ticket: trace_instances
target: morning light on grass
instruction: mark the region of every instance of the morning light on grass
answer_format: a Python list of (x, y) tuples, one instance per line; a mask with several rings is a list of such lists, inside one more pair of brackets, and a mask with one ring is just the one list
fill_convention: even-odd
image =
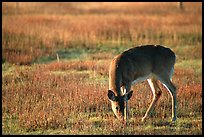
[[(6, 135), (11, 134), (30, 134), (34, 135), (38, 134), (51, 135), (55, 134), (66, 135), (168, 135), (202, 135), (202, 2), (183, 2), (181, 8), (177, 2), (59, 2), (2, 2), (2, 134)], [(129, 119), (126, 126), (117, 120), (111, 108), (111, 105), (107, 95), (109, 86), (109, 69), (112, 59), (118, 54), (128, 49), (140, 45), (163, 45), (171, 49), (176, 54), (176, 60), (173, 78), (173, 82), (177, 89), (177, 121), (171, 122), (171, 96), (163, 85), (159, 83), (162, 93), (160, 99), (150, 115), (145, 122), (140, 122), (150, 104), (153, 97), (150, 86), (147, 81), (142, 82), (132, 86), (134, 92), (129, 102)]]

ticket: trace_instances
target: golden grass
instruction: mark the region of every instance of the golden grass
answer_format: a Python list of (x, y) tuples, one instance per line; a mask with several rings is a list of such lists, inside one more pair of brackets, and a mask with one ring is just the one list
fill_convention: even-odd
[[(182, 10), (177, 7), (177, 3), (158, 3), (144, 2), (131, 3), (125, 2), (111, 3), (87, 3), (81, 2), (77, 4), (73, 2), (67, 3), (44, 3), (30, 2), (26, 3), (20, 2), (18, 6), (14, 3), (2, 2), (2, 48), (3, 52), (2, 59), (2, 71), (3, 75), (2, 80), (2, 124), (3, 134), (53, 134), (52, 129), (55, 134), (202, 134), (202, 82), (201, 78), (202, 34), (202, 10), (201, 3), (184, 3), (184, 9)], [(108, 71), (110, 62), (115, 55), (130, 47), (142, 44), (161, 44), (171, 48), (177, 54), (177, 64), (175, 66), (175, 73), (173, 77), (173, 81), (177, 87), (178, 103), (178, 122), (174, 124), (168, 122), (171, 116), (171, 99), (166, 89), (160, 84), (163, 91), (161, 98), (147, 123), (139, 123), (150, 103), (152, 98), (149, 85), (145, 82), (133, 86), (134, 91), (133, 96), (130, 100), (130, 124), (125, 129), (114, 117), (107, 97), (108, 83)], [(49, 62), (45, 65), (41, 58), (47, 58)], [(56, 54), (59, 54), (60, 61), (57, 62)]]
[[(39, 58), (46, 55), (51, 56), (56, 55), (56, 50), (63, 49), (81, 47), (95, 48), (97, 46), (102, 46), (107, 45), (113, 47), (116, 45), (128, 45), (157, 44), (168, 45), (172, 47), (179, 46), (198, 45), (200, 46), (202, 42), (202, 22), (201, 3), (185, 3), (185, 9), (182, 11), (175, 6), (175, 3), (130, 3), (102, 3), (101, 5), (98, 3), (80, 3), (76, 5), (72, 3), (20, 3), (19, 10), (23, 10), (22, 12), (15, 14), (9, 14), (5, 11), (2, 18), (2, 34), (3, 60), (7, 60), (8, 62), (20, 64), (30, 64), (34, 62)], [(3, 7), (8, 9), (12, 7), (12, 4), (15, 8), (15, 3), (4, 3)], [(73, 11), (78, 11), (82, 10), (82, 13), (73, 14), (68, 12), (70, 7), (74, 8)], [(57, 12), (56, 7), (58, 7), (66, 13), (49, 13), (48, 10)], [(28, 11), (31, 6), (36, 7), (36, 13), (24, 11), (26, 8)], [(110, 9), (107, 13), (99, 13), (93, 9), (97, 7), (101, 7), (97, 10), (102, 12)], [(45, 12), (40, 10), (47, 4)], [(68, 9), (66, 10), (66, 5)]]
[[(112, 129), (117, 135), (117, 123), (114, 119), (113, 113), (111, 113), (110, 103), (107, 97), (108, 81), (107, 83), (108, 69), (103, 69), (106, 77), (106, 82), (100, 81), (96, 82), (97, 77), (102, 77), (102, 75), (95, 75), (95, 82), (86, 82), (92, 78), (88, 73), (84, 73), (84, 70), (91, 71), (90, 75), (95, 71), (96, 74), (100, 74), (101, 69), (96, 69), (97, 63), (88, 61), (83, 62), (71, 61), (72, 62), (60, 63), (53, 63), (45, 65), (36, 65), (32, 67), (28, 67), (10, 66), (15, 67), (14, 71), (10, 71), (10, 74), (4, 75), (2, 83), (3, 90), (2, 94), (3, 128), (6, 135), (12, 128), (6, 128), (6, 121), (7, 116), (11, 116), (11, 119), (16, 119), (17, 125), (21, 127), (21, 132), (27, 132), (39, 130), (56, 129), (63, 129), (70, 130), (70, 134), (77, 134), (82, 131), (94, 134), (89, 130), (94, 127), (95, 132), (102, 127), (106, 129), (106, 133), (100, 131), (99, 134), (103, 133), (106, 134), (111, 134), (110, 129)], [(178, 106), (178, 118), (191, 117), (197, 118), (202, 112), (202, 87), (200, 83), (195, 83), (189, 82), (183, 83), (182, 79), (189, 80), (186, 77), (193, 81), (195, 77), (191, 72), (175, 69), (175, 75), (173, 79), (177, 86)], [(152, 98), (150, 88), (146, 82), (133, 86), (134, 93), (132, 98), (129, 102), (130, 106), (130, 114), (131, 120), (129, 128), (134, 128), (131, 126), (145, 126), (145, 124), (140, 125), (140, 120), (144, 114), (150, 103)], [(171, 99), (166, 89), (160, 84), (163, 91), (161, 98), (156, 107), (149, 121), (161, 120), (166, 121), (171, 118)], [(121, 130), (118, 134), (126, 134), (126, 132)], [(62, 76), (53, 72), (63, 72)], [(75, 70), (82, 73), (71, 72), (71, 70)], [(135, 134), (137, 130), (130, 129)]]
[[(125, 11), (128, 9), (129, 11), (134, 10), (136, 13), (128, 15), (126, 14), (118, 14), (114, 12), (110, 14), (103, 14), (99, 15), (92, 12), (94, 14), (80, 14), (76, 16), (71, 14), (62, 15), (56, 14), (36, 14), (30, 14), (8, 15), (3, 15), (2, 23), (3, 31), (7, 31), (11, 33), (20, 34), (22, 33), (27, 35), (36, 36), (43, 40), (43, 42), (47, 44), (51, 44), (56, 40), (61, 41), (65, 43), (76, 40), (79, 40), (87, 42), (103, 42), (107, 40), (132, 41), (136, 43), (141, 43), (140, 37), (147, 37), (147, 41), (158, 43), (160, 42), (152, 40), (154, 39), (158, 40), (158, 37), (165, 37), (165, 39), (170, 39), (166, 41), (173, 39), (171, 37), (178, 39), (177, 35), (182, 34), (201, 34), (202, 20), (201, 16), (200, 5), (196, 4), (186, 4), (186, 11), (180, 12), (175, 9), (173, 9), (174, 3), (166, 4), (168, 3), (153, 3), (141, 4), (136, 3), (132, 4), (128, 3), (120, 3), (116, 4), (106, 3), (100, 5), (96, 3), (93, 5), (102, 6), (98, 9), (103, 11), (105, 6), (107, 10), (108, 9), (114, 9), (116, 6), (118, 10)], [(77, 7), (83, 7), (87, 5), (90, 9), (92, 4), (87, 3)], [(158, 12), (154, 14), (148, 12), (149, 10), (154, 12), (156, 7)], [(147, 11), (145, 12), (139, 13), (144, 7)], [(24, 3), (20, 4), (24, 7), (28, 6), (29, 4), (25, 4), (27, 6), (23, 6)], [(172, 9), (165, 9), (169, 7)], [(163, 9), (166, 11), (159, 11)], [(194, 6), (194, 9), (190, 7)], [(146, 13), (149, 16), (145, 16)], [(42, 2), (41, 6), (44, 4)], [(140, 7), (139, 9), (136, 7)], [(49, 2), (48, 5), (49, 8)]]
[[(45, 44), (51, 44), (55, 40), (61, 41), (65, 43), (72, 41), (77, 40), (94, 43), (109, 40), (119, 40), (121, 41), (126, 40), (135, 42), (139, 39), (143, 37), (148, 37), (151, 41), (151, 37), (156, 37), (157, 39), (161, 36), (166, 37), (171, 40), (172, 38), (177, 39), (177, 35), (184, 33), (187, 34), (193, 34), (191, 33), (199, 34), (202, 27), (201, 25), (202, 21), (200, 17), (196, 18), (193, 13), (193, 15), (188, 15), (188, 18), (186, 20), (186, 16), (177, 14), (175, 15), (169, 15), (161, 17), (155, 16), (149, 16), (148, 18), (142, 15), (130, 16), (121, 15), (119, 19), (116, 15), (100, 15), (102, 16), (94, 15), (80, 15), (76, 16), (70, 15), (65, 16), (55, 15), (50, 16), (44, 15), (32, 15), (32, 19), (30, 15), (12, 16), (3, 16), (3, 31), (7, 31), (11, 33), (17, 34), (21, 34), (21, 33), (32, 36), (36, 36), (42, 39)], [(193, 27), (188, 27), (191, 25)], [(190, 24), (194, 24), (193, 26)]]

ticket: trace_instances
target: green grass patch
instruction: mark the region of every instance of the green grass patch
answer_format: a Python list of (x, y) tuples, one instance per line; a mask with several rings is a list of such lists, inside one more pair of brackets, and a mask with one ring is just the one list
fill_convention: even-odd
[(176, 63), (175, 66), (176, 67), (184, 69), (189, 69), (193, 70), (196, 75), (201, 75), (202, 73), (202, 59), (190, 59), (188, 60), (183, 60), (179, 62)]
[(24, 129), (19, 126), (18, 121), (18, 116), (16, 115), (10, 115), (4, 114), (2, 117), (2, 127), (3, 131), (2, 129), (2, 134), (22, 134), (26, 131)]
[[(55, 61), (57, 61), (57, 53), (60, 61), (69, 60), (88, 60), (100, 58), (106, 58), (107, 55), (105, 54), (110, 53), (109, 56), (107, 57), (112, 58), (113, 58), (114, 55), (118, 54), (127, 49), (128, 49), (127, 45), (122, 45), (118, 44), (114, 45), (109, 44), (109, 42), (101, 44), (99, 44), (94, 47), (81, 47), (80, 45), (76, 47), (65, 48), (61, 49), (57, 49), (56, 52), (48, 55), (41, 56), (33, 62), (36, 63), (40, 64), (44, 63), (47, 63)], [(65, 45), (61, 47), (65, 47), (67, 45)], [(111, 54), (111, 57), (108, 57), (110, 56)], [(97, 57), (98, 56), (100, 57)]]
[(200, 59), (202, 58), (202, 46), (200, 45), (179, 45), (181, 46), (172, 47), (172, 48), (174, 51), (176, 55), (177, 59), (177, 61), (185, 60)]

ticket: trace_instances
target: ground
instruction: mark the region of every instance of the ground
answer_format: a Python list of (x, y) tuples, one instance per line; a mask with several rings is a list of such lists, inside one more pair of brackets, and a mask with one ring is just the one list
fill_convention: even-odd
[[(136, 3), (76, 3), (28, 3), (10, 3), (2, 2), (2, 56), (2, 134), (114, 134), (171, 135), (184, 134), (193, 135), (202, 135), (202, 3), (190, 3), (184, 2), (183, 9), (178, 8), (177, 3)], [(141, 119), (145, 113), (152, 99), (152, 94), (147, 81), (142, 82), (132, 87), (133, 91), (133, 97), (129, 100), (130, 112), (130, 118), (127, 126), (122, 125), (115, 117), (111, 109), (110, 103), (107, 96), (108, 86), (108, 71), (110, 63), (114, 56), (133, 46), (138, 46), (144, 44), (160, 44), (172, 49), (177, 56), (173, 78), (173, 82), (177, 88), (178, 109), (177, 122), (171, 122), (171, 97), (165, 88), (159, 82), (162, 92), (161, 98), (150, 117), (142, 124)]]

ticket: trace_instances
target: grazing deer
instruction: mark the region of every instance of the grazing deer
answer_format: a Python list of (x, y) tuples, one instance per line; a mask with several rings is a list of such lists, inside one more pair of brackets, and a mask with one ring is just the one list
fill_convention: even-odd
[(153, 46), (155, 45), (143, 45), (145, 46), (136, 47), (129, 49), (118, 55), (113, 59), (110, 65), (109, 74), (109, 84), (108, 97), (111, 102), (112, 109), (117, 118), (123, 122), (127, 122), (128, 116), (128, 101), (131, 97), (133, 92), (132, 90), (130, 91), (132, 83), (137, 83), (143, 81), (147, 79), (153, 93), (153, 99), (142, 120), (143, 122), (146, 117), (150, 114), (153, 108), (156, 104), (161, 95), (162, 92), (158, 85), (158, 80), (166, 87), (170, 94), (172, 99), (172, 121), (176, 121), (176, 110), (177, 106), (176, 95), (176, 87), (172, 83), (172, 78), (174, 67), (176, 57), (173, 51), (168, 48), (159, 45)]

